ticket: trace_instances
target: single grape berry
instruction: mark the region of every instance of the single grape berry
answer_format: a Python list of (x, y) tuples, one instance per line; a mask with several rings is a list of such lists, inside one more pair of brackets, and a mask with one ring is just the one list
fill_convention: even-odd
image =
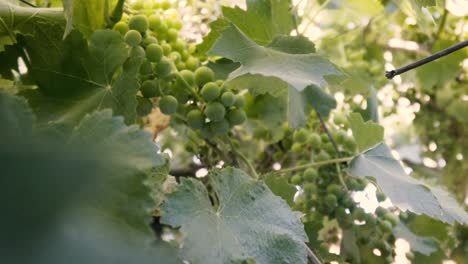
[(315, 180), (318, 175), (318, 173), (316, 169), (314, 168), (307, 168), (303, 173), (303, 177), (305, 181), (310, 182)]
[(229, 92), (224, 92), (221, 97), (221, 100), (222, 102), (226, 107), (230, 107), (234, 104), (235, 100), (235, 95), (231, 92), (227, 91)]
[(156, 97), (160, 95), (159, 87), (157, 82), (153, 80), (147, 80), (141, 85), (140, 90), (142, 94), (145, 98), (149, 98)]
[(143, 40), (143, 44), (144, 46), (148, 46), (152, 44), (158, 44), (158, 40), (155, 37), (149, 36), (147, 37)]
[(224, 118), (225, 114), (225, 108), (222, 104), (217, 102), (215, 102), (208, 104), (208, 105), (204, 111), (204, 114), (212, 121), (220, 121)]
[(377, 200), (380, 202), (382, 202), (386, 200), (386, 198), (385, 194), (381, 193), (377, 193), (376, 196)]
[(161, 47), (163, 50), (163, 54), (166, 56), (168, 56), (171, 52), (172, 51), (171, 46), (167, 43), (161, 43)]
[(366, 215), (367, 215), (364, 210), (363, 208), (358, 207), (354, 209), (353, 213), (354, 219), (358, 220), (359, 221), (364, 221), (366, 219)]
[(195, 71), (198, 67), (199, 66), (199, 62), (198, 58), (194, 57), (190, 57), (185, 61), (187, 69), (192, 70), (190, 71)]
[(293, 140), (299, 143), (305, 143), (307, 139), (307, 131), (304, 129), (300, 129), (296, 131), (295, 131), (293, 136)]
[(133, 30), (140, 31), (138, 32), (143, 33), (147, 31), (148, 29), (148, 25), (149, 23), (147, 17), (144, 15), (136, 15), (132, 17), (131, 17), (128, 23), (129, 28)]
[(145, 52), (144, 49), (140, 46), (135, 46), (130, 49), (129, 56), (132, 58), (139, 57), (143, 57), (145, 56)]
[(393, 227), (399, 223), (399, 218), (394, 214), (390, 212), (389, 212), (385, 214), (383, 218), (391, 223)]
[(153, 65), (148, 61), (146, 60), (141, 64), (140, 69), (140, 74), (143, 75), (149, 75), (153, 74)]
[(173, 42), (177, 40), (178, 34), (177, 30), (173, 28), (170, 28), (167, 33), (168, 36), (167, 37), (168, 41)]
[(146, 47), (146, 51), (145, 49), (147, 59), (152, 62), (159, 62), (163, 56), (163, 51), (160, 45), (156, 44), (151, 44)]
[(121, 21), (119, 22), (118, 22), (114, 25), (113, 30), (118, 31), (121, 35), (125, 35), (128, 32), (129, 28), (127, 24)]
[(216, 99), (220, 94), (221, 88), (213, 82), (207, 82), (203, 87), (201, 91), (201, 94), (204, 100), (207, 101), (212, 101)]
[(191, 86), (195, 84), (195, 76), (193, 72), (188, 70), (183, 70), (179, 72), (181, 76), (185, 81), (189, 85)]
[(291, 177), (291, 183), (295, 185), (298, 185), (302, 183), (302, 179), (300, 174), (295, 174), (295, 175)]
[(247, 118), (246, 115), (245, 111), (240, 109), (234, 109), (228, 113), (227, 118), (229, 122), (230, 125), (233, 126), (239, 125), (245, 122), (246, 118)]
[(176, 112), (178, 104), (178, 102), (176, 98), (170, 95), (165, 95), (167, 96), (162, 97), (159, 102), (159, 107), (162, 113), (168, 115), (170, 115)]
[(154, 14), (150, 16), (149, 16), (148, 20), (149, 24), (149, 28), (152, 30), (155, 30), (159, 28), (161, 24), (161, 19), (159, 15)]
[(141, 117), (146, 116), (151, 113), (152, 109), (153, 106), (151, 101), (149, 99), (138, 96), (137, 97), (137, 106), (136, 111), (138, 115), (139, 116)]
[(171, 61), (164, 57), (156, 64), (155, 71), (156, 69), (156, 74), (160, 77), (165, 77), (167, 76), (171, 73), (172, 69), (172, 65)]
[(381, 221), (379, 224), (380, 229), (384, 232), (387, 233), (392, 231), (392, 226), (391, 222), (387, 221), (389, 220), (383, 220), (385, 221)]
[(124, 40), (125, 38), (125, 41), (128, 45), (133, 47), (137, 46), (141, 43), (142, 39), (142, 37), (140, 33), (138, 31), (134, 30), (129, 30), (125, 35)]
[(185, 49), (186, 43), (182, 40), (179, 39), (174, 42), (173, 42), (172, 46), (173, 50), (180, 52), (181, 52)]
[(347, 120), (345, 116), (341, 113), (335, 113), (334, 115), (333, 122), (337, 125), (343, 125), (347, 124)]
[(214, 72), (209, 68), (205, 66), (202, 66), (195, 71), (195, 78), (196, 82), (199, 87), (203, 87), (206, 83), (211, 82), (214, 80)]
[(316, 189), (317, 189), (315, 184), (311, 183), (307, 183), (303, 185), (303, 188), (304, 192), (305, 192), (309, 194), (315, 193)]
[(333, 194), (330, 193), (325, 196), (324, 201), (325, 205), (329, 208), (333, 208), (337, 206), (338, 201), (336, 196)]
[(235, 96), (235, 100), (234, 105), (236, 108), (242, 108), (245, 104), (245, 99), (243, 95), (239, 95), (239, 94)]
[(229, 131), (229, 123), (224, 119), (223, 119), (219, 121), (214, 121), (210, 123), (210, 126), (213, 132), (217, 134), (227, 134)]
[(376, 208), (375, 212), (377, 216), (382, 217), (387, 213), (387, 210), (384, 208), (379, 206), (379, 207)]
[(296, 142), (294, 143), (293, 144), (291, 148), (291, 151), (296, 154), (300, 154), (302, 152), (303, 148), (301, 143)]
[(342, 192), (341, 186), (340, 186), (337, 184), (331, 184), (327, 186), (327, 189), (326, 189), (328, 193), (331, 193), (337, 196)]
[(198, 129), (202, 128), (205, 122), (205, 118), (203, 114), (200, 110), (196, 109), (192, 110), (187, 114), (187, 121), (188, 125), (194, 129)]

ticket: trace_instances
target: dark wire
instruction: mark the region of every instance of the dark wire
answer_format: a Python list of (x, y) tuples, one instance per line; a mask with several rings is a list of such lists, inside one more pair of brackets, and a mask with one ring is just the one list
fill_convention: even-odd
[(31, 7), (37, 8), (35, 7), (38, 7), (33, 4), (25, 0), (20, 0), (20, 2), (21, 2)]
[(445, 56), (456, 51), (468, 46), (468, 40), (466, 40), (462, 42), (445, 49), (442, 50), (432, 55), (420, 60), (400, 68), (395, 70), (390, 71), (386, 71), (385, 75), (387, 79), (391, 79), (398, 75), (399, 75), (410, 70), (418, 67)]

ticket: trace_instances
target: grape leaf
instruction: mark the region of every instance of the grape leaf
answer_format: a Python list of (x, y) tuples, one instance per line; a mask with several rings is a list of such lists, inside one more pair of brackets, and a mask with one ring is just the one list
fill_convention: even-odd
[(32, 124), (34, 120), (31, 109), (28, 108), (26, 101), (18, 97), (14, 97), (6, 94), (0, 91), (0, 124), (3, 124), (0, 130), (0, 134), (2, 139), (7, 140), (10, 138), (15, 138), (21, 136), (27, 138), (31, 136), (33, 128)]
[(354, 139), (355, 139), (359, 150), (364, 151), (370, 148), (383, 141), (384, 133), (384, 128), (381, 126), (371, 121), (364, 122), (364, 121), (360, 114), (356, 113), (351, 113), (348, 118), (349, 120), (350, 126), (352, 130)]
[(409, 242), (413, 251), (416, 251), (427, 256), (436, 251), (437, 251), (437, 242), (433, 239), (429, 237), (422, 237), (415, 234), (408, 229), (404, 224), (400, 223), (393, 230), (394, 234), (396, 238), (402, 238)]
[(233, 8), (229, 7), (223, 7), (223, 16), (233, 23), (243, 32), (258, 44), (268, 44), (277, 35), (289, 35), (291, 31), (295, 28), (294, 23), (294, 18), (290, 12), (291, 4), (289, 0), (253, 0), (247, 1), (247, 9), (243, 10), (237, 6)]
[(340, 256), (347, 260), (352, 260), (352, 263), (361, 263), (361, 257), (359, 249), (357, 244), (357, 240), (356, 235), (354, 230), (350, 229), (346, 229), (344, 230), (343, 231), (343, 239), (341, 240), (340, 249)]
[(377, 184), (391, 200), (393, 204), (404, 211), (408, 210), (417, 214), (425, 214), (432, 217), (451, 224), (455, 222), (464, 223), (468, 223), (468, 215), (461, 206), (459, 206), (449, 194), (437, 188), (433, 189), (434, 193), (431, 193), (431, 189), (420, 181), (407, 175), (398, 160), (394, 159), (388, 146), (382, 142), (371, 149), (363, 152), (353, 159), (351, 163), (350, 172), (353, 176), (360, 177), (374, 177)]
[(372, 86), (373, 85), (369, 86), (369, 93), (367, 99), (366, 98), (367, 105), (365, 109), (358, 108), (354, 111), (360, 114), (364, 120), (365, 121), (371, 121), (377, 124), (379, 122), (378, 111), (378, 102), (376, 89)]
[(66, 24), (64, 32), (64, 38), (66, 38), (68, 34), (72, 31), (73, 27), (73, 0), (62, 0), (63, 10), (65, 11), (63, 11), (66, 22)]
[[(306, 253), (304, 243), (307, 238), (299, 219), (289, 208), (285, 201), (273, 195), (264, 183), (253, 180), (243, 172), (237, 169), (227, 168), (227, 169), (211, 171), (208, 177), (209, 185), (212, 189), (211, 197), (207, 188), (199, 181), (195, 179), (183, 179), (175, 192), (168, 195), (166, 203), (162, 207), (164, 213), (161, 219), (163, 223), (176, 227), (181, 226), (181, 230), (185, 236), (184, 245), (182, 249), (182, 257), (195, 264), (200, 263), (225, 263), (251, 258), (255, 259), (256, 263), (306, 263)], [(210, 198), (215, 199), (213, 205)]]
[(294, 185), (289, 184), (288, 179), (283, 175), (277, 175), (273, 173), (269, 174), (264, 177), (264, 181), (265, 183), (274, 194), (284, 199), (289, 205), (289, 206), (293, 206), (294, 204), (294, 195), (296, 194), (297, 190)]
[(79, 29), (88, 39), (96, 30), (106, 28), (107, 20), (110, 16), (110, 12), (115, 5), (115, 0), (110, 1), (108, 0), (73, 0), (72, 3), (72, 22), (75, 28)]

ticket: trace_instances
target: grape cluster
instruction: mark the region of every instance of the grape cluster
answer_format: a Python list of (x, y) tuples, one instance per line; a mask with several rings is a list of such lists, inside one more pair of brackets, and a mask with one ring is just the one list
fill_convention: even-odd
[[(309, 167), (297, 173), (293, 173), (290, 178), (290, 182), (301, 187), (302, 192), (295, 200), (295, 209), (302, 211), (305, 215), (304, 222), (312, 222), (317, 221), (322, 222), (325, 218), (331, 220), (335, 219), (342, 230), (355, 230), (358, 245), (369, 250), (378, 249), (385, 261), (392, 264), (394, 256), (394, 238), (392, 234), (392, 229), (399, 221), (395, 214), (384, 208), (378, 207), (375, 213), (368, 213), (353, 200), (352, 192), (363, 191), (369, 183), (365, 178), (355, 178), (346, 174), (347, 165), (343, 163), (333, 163), (317, 167)], [(289, 167), (327, 161), (338, 157), (337, 151), (316, 117), (313, 113), (305, 127), (292, 132), (286, 128), (285, 137), (282, 141), (284, 151), (276, 151), (274, 158)], [(356, 152), (356, 142), (347, 132), (348, 122), (344, 115), (337, 113), (328, 122), (330, 132), (335, 141), (341, 156), (354, 156)], [(338, 243), (338, 230), (332, 228), (326, 236), (323, 247), (328, 247), (328, 243)], [(380, 203), (386, 199), (384, 194), (378, 192), (377, 198)]]
[(225, 85), (223, 80), (216, 80), (214, 72), (210, 68), (201, 65), (200, 59), (194, 54), (197, 47), (188, 44), (178, 36), (182, 25), (181, 21), (176, 18), (174, 13), (166, 12), (171, 6), (170, 2), (165, 1), (152, 4), (148, 2), (137, 2), (132, 4), (131, 8), (135, 11), (131, 17), (125, 17), (119, 22), (115, 24), (114, 29), (123, 35), (126, 43), (131, 47), (130, 56), (142, 56), (146, 58), (141, 66), (139, 74), (141, 96), (138, 96), (138, 104), (137, 111), (141, 117), (151, 113), (153, 98), (159, 98), (159, 109), (164, 114), (173, 116), (186, 124), (194, 130), (199, 131), (202, 137), (207, 138), (228, 133), (232, 127), (242, 124), (246, 120), (246, 115), (243, 109), (245, 103), (244, 97)]

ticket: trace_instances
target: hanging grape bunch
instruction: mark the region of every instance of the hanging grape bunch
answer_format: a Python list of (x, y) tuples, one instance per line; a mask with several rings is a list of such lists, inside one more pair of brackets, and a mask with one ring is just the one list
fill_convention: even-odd
[(122, 34), (127, 44), (131, 47), (130, 56), (144, 56), (145, 60), (141, 66), (139, 75), (141, 96), (137, 97), (138, 103), (137, 111), (140, 116), (147, 116), (152, 110), (152, 99), (157, 98), (159, 109), (163, 114), (170, 115), (183, 122), (194, 130), (199, 131), (204, 138), (210, 138), (217, 135), (227, 134), (231, 128), (244, 122), (247, 117), (243, 109), (245, 102), (243, 96), (225, 86), (223, 80), (215, 80), (215, 74), (211, 69), (203, 65), (195, 55), (195, 46), (187, 43), (180, 38), (179, 34), (182, 24), (173, 12), (168, 12), (171, 6), (169, 2), (156, 3), (150, 7), (141, 2), (136, 2), (131, 5), (133, 15), (125, 17), (115, 25), (114, 29)]

